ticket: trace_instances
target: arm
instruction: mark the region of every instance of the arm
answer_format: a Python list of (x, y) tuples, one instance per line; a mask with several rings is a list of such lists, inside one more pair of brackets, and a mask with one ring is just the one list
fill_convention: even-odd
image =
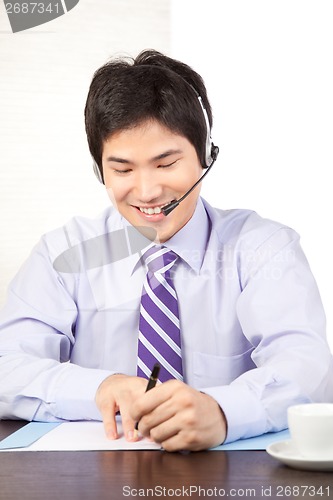
[(76, 282), (73, 276), (67, 286), (53, 268), (46, 242), (42, 240), (10, 286), (7, 302), (0, 315), (0, 418), (20, 418), (29, 420), (100, 419), (100, 414), (94, 402), (94, 398), (98, 385), (111, 373), (104, 370), (96, 370), (80, 367), (69, 362), (75, 339), (75, 323), (77, 316), (77, 307), (74, 299)]
[[(237, 302), (237, 315), (244, 334), (254, 347), (251, 356), (257, 368), (245, 372), (228, 386), (208, 387), (201, 389), (219, 402), (225, 413), (228, 423), (228, 432), (227, 441), (259, 435), (266, 432), (278, 431), (287, 427), (287, 409), (290, 405), (314, 401), (333, 401), (333, 374), (332, 357), (325, 337), (325, 316), (317, 286), (300, 245), (298, 236), (294, 231), (283, 229), (274, 234), (252, 252), (251, 259), (242, 258), (240, 266), (240, 276), (242, 291)], [(241, 257), (248, 255), (246, 249), (242, 249)]]

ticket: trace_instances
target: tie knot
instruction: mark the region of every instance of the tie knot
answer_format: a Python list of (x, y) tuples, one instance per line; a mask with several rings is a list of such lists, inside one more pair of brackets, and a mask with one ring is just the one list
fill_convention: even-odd
[(144, 255), (144, 259), (147, 266), (150, 272), (155, 273), (157, 272), (163, 274), (167, 272), (174, 264), (178, 258), (177, 254), (163, 246), (154, 246), (147, 251)]

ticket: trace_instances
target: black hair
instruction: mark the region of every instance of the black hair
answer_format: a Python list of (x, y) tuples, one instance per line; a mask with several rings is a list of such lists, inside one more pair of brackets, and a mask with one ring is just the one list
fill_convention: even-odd
[(124, 57), (115, 59), (108, 62), (96, 71), (93, 77), (88, 94), (85, 109), (85, 125), (90, 152), (98, 166), (102, 176), (102, 154), (104, 141), (116, 131), (132, 128), (148, 120), (155, 120), (172, 131), (187, 138), (195, 148), (200, 162), (205, 167), (205, 150), (207, 131), (205, 119), (197, 95), (200, 95), (208, 116), (209, 122), (212, 128), (212, 114), (206, 91), (205, 85), (200, 75), (187, 65), (153, 50), (145, 50), (134, 59)]

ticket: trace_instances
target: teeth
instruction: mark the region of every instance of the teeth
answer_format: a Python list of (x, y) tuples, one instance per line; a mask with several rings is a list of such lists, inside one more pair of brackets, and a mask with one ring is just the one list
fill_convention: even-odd
[(142, 212), (149, 215), (157, 214), (161, 213), (161, 207), (149, 208), (145, 208), (139, 207), (141, 212)]

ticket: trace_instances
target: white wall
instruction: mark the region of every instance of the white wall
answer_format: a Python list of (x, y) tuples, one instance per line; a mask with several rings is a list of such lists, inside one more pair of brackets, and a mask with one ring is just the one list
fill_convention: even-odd
[(225, 208), (252, 208), (264, 216), (283, 222), (297, 230), (320, 289), (327, 315), (329, 343), (333, 349), (333, 308), (330, 287), (333, 280), (331, 235), (333, 210), (331, 173), (333, 165), (333, 28), (333, 2), (329, 0), (229, 0), (172, 0), (172, 55), (190, 64), (203, 75), (211, 98), (215, 119), (213, 141), (220, 146), (220, 155), (216, 165), (207, 178), (202, 193), (213, 205)]
[(79, 4), (67, 14), (51, 22), (30, 30), (12, 34), (3, 2), (0, 2), (0, 307), (3, 303), (7, 285), (42, 233), (63, 224), (72, 216), (78, 214), (95, 216), (109, 203), (105, 190), (94, 177), (84, 129), (83, 111), (88, 88), (94, 71), (111, 56), (120, 52), (134, 56), (143, 49), (152, 47), (163, 52), (168, 52), (170, 36), (169, 0), (80, 0)]

